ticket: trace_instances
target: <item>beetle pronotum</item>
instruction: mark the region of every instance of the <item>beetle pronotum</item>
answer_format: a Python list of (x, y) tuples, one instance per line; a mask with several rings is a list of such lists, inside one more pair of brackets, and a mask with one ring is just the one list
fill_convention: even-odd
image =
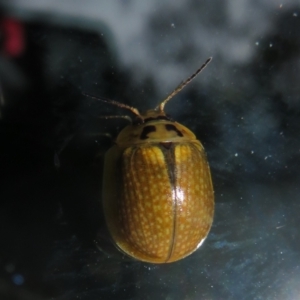
[(182, 83), (173, 91), (155, 108), (144, 113), (140, 113), (137, 109), (115, 101), (99, 99), (129, 110), (136, 116), (136, 122), (125, 127), (118, 135), (113, 146), (109, 149), (105, 156), (103, 187), (103, 205), (107, 226), (114, 242), (121, 251), (134, 258), (143, 261), (153, 263), (170, 263), (186, 257), (200, 247), (207, 235), (213, 222), (214, 206), (214, 195), (210, 171), (205, 152), (201, 143), (189, 129), (166, 116), (164, 109), (167, 102), (181, 90), (207, 66), (211, 59), (210, 57), (195, 73)]

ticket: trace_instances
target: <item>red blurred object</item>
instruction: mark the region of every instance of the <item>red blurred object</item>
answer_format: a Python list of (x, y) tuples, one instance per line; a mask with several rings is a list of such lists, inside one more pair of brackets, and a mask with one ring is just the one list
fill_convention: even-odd
[(2, 53), (7, 56), (14, 57), (20, 56), (24, 51), (25, 49), (25, 33), (24, 26), (20, 21), (10, 18), (4, 18), (1, 20), (1, 24), (2, 46)]

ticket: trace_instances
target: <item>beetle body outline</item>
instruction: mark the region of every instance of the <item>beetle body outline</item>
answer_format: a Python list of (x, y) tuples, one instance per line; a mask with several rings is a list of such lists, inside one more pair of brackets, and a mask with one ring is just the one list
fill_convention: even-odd
[(181, 84), (164, 100), (153, 110), (150, 110), (141, 115), (137, 109), (115, 101), (102, 100), (130, 110), (137, 116), (137, 122), (127, 126), (120, 132), (114, 144), (105, 155), (103, 183), (103, 207), (107, 226), (114, 242), (121, 251), (134, 258), (143, 261), (153, 263), (170, 263), (181, 259), (191, 254), (199, 248), (207, 236), (213, 222), (214, 208), (214, 194), (210, 171), (205, 152), (201, 143), (187, 127), (168, 118), (164, 112), (164, 107), (166, 103), (204, 69), (211, 59), (208, 59), (204, 65), (194, 74)]

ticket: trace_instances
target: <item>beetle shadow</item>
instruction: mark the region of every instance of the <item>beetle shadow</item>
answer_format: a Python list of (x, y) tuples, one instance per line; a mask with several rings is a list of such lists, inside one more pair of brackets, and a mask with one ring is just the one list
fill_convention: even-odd
[(102, 185), (104, 157), (106, 151), (112, 143), (112, 138), (104, 134), (92, 134), (81, 132), (71, 137), (59, 154), (56, 155), (56, 165), (59, 173), (60, 199), (64, 218), (69, 225), (72, 232), (76, 235), (83, 245), (88, 247), (95, 246), (103, 253), (105, 257), (112, 257), (115, 259), (124, 259), (124, 255), (116, 249), (110, 237), (105, 221), (102, 205)]
[(90, 244), (97, 234), (104, 226), (104, 219), (101, 204), (101, 189), (102, 175), (104, 148), (108, 141), (98, 144), (98, 140), (83, 133), (78, 133), (70, 137), (63, 149), (59, 151), (55, 158), (55, 163), (59, 173), (60, 201), (62, 206), (64, 217), (78, 237), (82, 242)]

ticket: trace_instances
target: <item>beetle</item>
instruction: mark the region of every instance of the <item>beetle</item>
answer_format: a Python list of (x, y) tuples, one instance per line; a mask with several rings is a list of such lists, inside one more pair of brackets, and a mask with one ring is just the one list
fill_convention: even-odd
[(105, 155), (103, 179), (103, 208), (107, 226), (113, 241), (119, 250), (133, 258), (150, 263), (170, 263), (181, 259), (189, 255), (199, 248), (207, 236), (213, 222), (214, 208), (214, 194), (210, 171), (205, 152), (201, 143), (187, 127), (174, 121), (167, 116), (164, 111), (165, 104), (182, 89), (205, 68), (212, 58), (209, 58), (195, 73), (182, 83), (173, 91), (154, 109), (141, 113), (137, 109), (113, 100), (96, 99), (104, 101), (129, 110), (135, 115), (136, 121), (122, 129), (117, 137), (114, 144)]

